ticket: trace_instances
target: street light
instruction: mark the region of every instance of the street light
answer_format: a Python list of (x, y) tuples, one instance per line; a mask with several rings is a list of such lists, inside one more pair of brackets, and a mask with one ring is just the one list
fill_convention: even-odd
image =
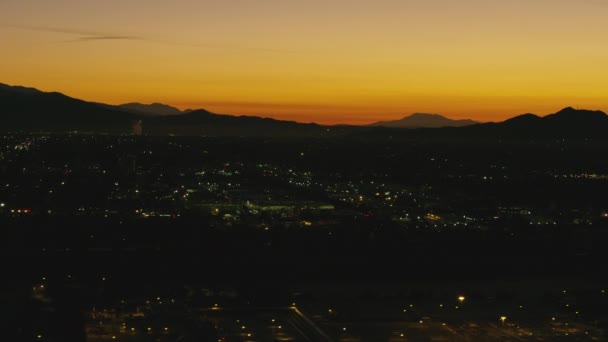
[(461, 296), (458, 297), (458, 301), (462, 304), (465, 300), (466, 299), (465, 297), (461, 295)]
[(504, 327), (504, 324), (507, 319), (507, 317), (505, 316), (501, 316), (500, 319), (501, 322)]

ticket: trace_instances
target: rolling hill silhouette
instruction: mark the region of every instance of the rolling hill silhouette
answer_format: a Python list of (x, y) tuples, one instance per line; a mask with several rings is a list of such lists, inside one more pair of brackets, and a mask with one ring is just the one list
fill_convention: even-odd
[(605, 138), (608, 131), (608, 115), (602, 111), (580, 110), (571, 107), (567, 107), (555, 113), (542, 117), (532, 114), (523, 114), (499, 123), (490, 123), (474, 125), (469, 127), (464, 127), (463, 131), (474, 136), (493, 136), (505, 138), (591, 138), (596, 139)]
[[(0, 84), (0, 129), (7, 131), (52, 131), (61, 132), (82, 130), (99, 132), (122, 133), (131, 132), (133, 122), (142, 121), (145, 134), (163, 134), (222, 136), (317, 137), (344, 131), (345, 128), (332, 129), (315, 124), (307, 124), (250, 116), (237, 116), (216, 114), (203, 110), (186, 111), (171, 115), (150, 115), (149, 110), (161, 107), (155, 105), (149, 106), (128, 106), (128, 108), (78, 100), (56, 92), (43, 92), (36, 89)], [(133, 109), (135, 107), (149, 111), (144, 113)], [(167, 106), (161, 105), (166, 112)]]
[(3, 129), (28, 130), (61, 130), (65, 131), (78, 130), (103, 130), (111, 132), (128, 131), (132, 121), (137, 119), (136, 115), (111, 107), (72, 98), (56, 92), (43, 92), (36, 89), (0, 84), (0, 125)]
[(245, 137), (256, 136), (283, 137), (317, 137), (326, 136), (332, 131), (327, 128), (317, 124), (307, 124), (291, 121), (287, 121), (251, 116), (238, 116), (218, 114), (212, 113), (205, 110), (192, 110), (194, 111), (179, 115), (155, 117), (145, 120), (145, 129), (146, 133), (155, 135), (162, 134), (196, 135), (215, 136), (241, 136)]

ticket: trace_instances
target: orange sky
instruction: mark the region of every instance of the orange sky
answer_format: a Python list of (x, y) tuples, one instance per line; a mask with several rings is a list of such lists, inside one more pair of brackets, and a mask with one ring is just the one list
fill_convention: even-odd
[(177, 0), (171, 1), (145, 0), (1, 0), (0, 5), (0, 44), (2, 51), (0, 82), (62, 92), (77, 98), (115, 104), (127, 102), (162, 102), (182, 108), (203, 108), (220, 113), (259, 115), (306, 122), (358, 124), (399, 118), (413, 112), (439, 113), (454, 118), (470, 118), (482, 121), (495, 121), (526, 112), (547, 114), (568, 106), (608, 110), (608, 43), (608, 1), (600, 0), (365, 0)]

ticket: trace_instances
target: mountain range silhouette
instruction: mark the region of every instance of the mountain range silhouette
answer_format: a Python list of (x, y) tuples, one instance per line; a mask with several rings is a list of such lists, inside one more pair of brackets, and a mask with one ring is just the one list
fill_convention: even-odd
[(313, 137), (347, 136), (383, 137), (476, 138), (583, 138), (606, 139), (608, 130), (608, 115), (602, 111), (580, 110), (569, 107), (543, 117), (533, 114), (523, 114), (498, 123), (477, 123), (471, 120), (452, 120), (436, 114), (415, 113), (400, 120), (379, 122), (366, 126), (351, 126), (347, 125), (325, 126), (313, 123), (309, 124), (251, 116), (237, 116), (212, 113), (203, 109), (182, 111), (173, 107), (157, 103), (149, 105), (133, 103), (116, 106), (84, 101), (55, 92), (44, 92), (31, 88), (0, 84), (0, 130), (18, 132), (53, 132), (86, 131), (105, 133), (130, 133), (134, 122), (143, 122), (144, 133), (151, 135), (164, 135), (168, 134), (206, 136)]

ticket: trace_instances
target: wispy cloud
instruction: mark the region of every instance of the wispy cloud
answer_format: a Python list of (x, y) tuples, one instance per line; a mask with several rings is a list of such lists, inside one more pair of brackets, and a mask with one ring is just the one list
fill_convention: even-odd
[(109, 40), (145, 40), (144, 38), (135, 36), (89, 36), (85, 37), (81, 37), (77, 39), (73, 40), (65, 41), (68, 42), (77, 42), (88, 41)]
[(297, 51), (282, 49), (276, 49), (267, 47), (251, 46), (245, 46), (226, 44), (191, 42), (181, 42), (177, 40), (173, 41), (159, 39), (155, 39), (148, 37), (136, 35), (123, 34), (115, 32), (108, 32), (92, 31), (84, 29), (60, 27), (54, 26), (36, 26), (32, 25), (0, 24), (0, 27), (5, 27), (17, 29), (44, 32), (59, 33), (67, 35), (76, 36), (71, 39), (60, 41), (63, 43), (72, 43), (102, 41), (115, 41), (124, 40), (145, 41), (158, 44), (180, 46), (187, 46), (200, 48), (210, 50), (232, 52), (243, 51), (241, 50), (256, 51), (262, 53), (296, 53)]
[(113, 33), (93, 31), (69, 28), (48, 26), (37, 26), (15, 25), (2, 25), (8, 27), (26, 30), (45, 32), (59, 33), (78, 36), (80, 37), (71, 40), (63, 41), (66, 42), (79, 42), (90, 41), (113, 40), (147, 40), (143, 37), (130, 35), (118, 35)]

